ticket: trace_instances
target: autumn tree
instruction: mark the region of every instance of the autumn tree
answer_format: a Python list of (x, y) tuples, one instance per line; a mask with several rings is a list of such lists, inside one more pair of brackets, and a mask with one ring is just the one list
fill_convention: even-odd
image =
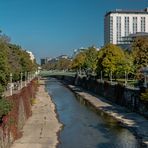
[(77, 71), (81, 72), (82, 69), (84, 69), (84, 65), (86, 58), (86, 54), (83, 50), (82, 52), (79, 52), (75, 57), (72, 62), (72, 66), (71, 67), (72, 69), (76, 69)]
[(148, 37), (139, 37), (135, 39), (132, 46), (132, 52), (134, 60), (134, 63), (137, 70), (141, 69), (140, 68), (148, 66)]
[(71, 67), (71, 63), (72, 63), (71, 59), (60, 58), (62, 59), (47, 61), (49, 62), (45, 64), (41, 67), (44, 69), (49, 70), (69, 70)]
[(63, 59), (59, 59), (56, 63), (56, 64), (55, 68), (59, 70), (66, 70), (70, 69), (71, 65), (71, 60), (70, 59), (66, 59), (62, 58)]

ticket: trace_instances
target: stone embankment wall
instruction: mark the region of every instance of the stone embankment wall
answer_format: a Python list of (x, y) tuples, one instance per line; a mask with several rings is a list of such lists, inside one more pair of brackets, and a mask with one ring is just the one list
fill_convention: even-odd
[(26, 120), (30, 117), (32, 113), (31, 110), (31, 98), (32, 100), (35, 96), (35, 92), (37, 91), (37, 80), (34, 79), (25, 87), (21, 89), (18, 93), (14, 94), (13, 95), (6, 98), (7, 99), (11, 102), (12, 106), (12, 109), (10, 113), (9, 111), (9, 114), (2, 117), (0, 124), (0, 147), (2, 148), (6, 148), (10, 147), (14, 140), (22, 136), (21, 130), (24, 125)]
[(91, 78), (87, 79), (86, 77), (80, 78), (82, 77), (73, 78), (75, 77), (65, 76), (56, 76), (56, 78), (58, 78), (67, 82), (71, 84), (81, 86), (81, 87), (94, 93), (103, 97), (104, 97), (112, 102), (113, 102), (122, 106), (124, 106), (131, 110), (139, 113), (143, 115), (147, 118), (148, 118), (148, 103), (146, 102), (141, 101), (140, 98), (141, 90), (139, 89), (129, 88), (124, 86), (120, 84), (114, 84), (116, 85), (111, 84), (108, 82), (102, 82), (93, 78)]

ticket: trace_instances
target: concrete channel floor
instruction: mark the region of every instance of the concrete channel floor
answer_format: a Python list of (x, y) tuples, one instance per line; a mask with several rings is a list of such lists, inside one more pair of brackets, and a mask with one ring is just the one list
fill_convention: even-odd
[(131, 130), (133, 132), (137, 134), (139, 138), (142, 138), (142, 143), (148, 148), (148, 120), (142, 116), (134, 112), (127, 111), (127, 109), (118, 105), (112, 103), (108, 101), (108, 100), (95, 95), (90, 94), (90, 92), (88, 92), (85, 90), (79, 87), (73, 86), (74, 85), (69, 85), (69, 88), (75, 92), (78, 96), (80, 96), (88, 102), (95, 108), (96, 108), (101, 111), (108, 114), (108, 115), (112, 117), (118, 121), (124, 126)]
[(32, 116), (27, 120), (25, 125), (23, 128), (23, 135), (20, 139), (16, 140), (12, 146), (12, 148), (55, 148), (58, 142), (58, 139), (57, 132), (61, 131), (60, 130), (62, 125), (59, 122), (56, 116), (55, 110), (55, 106), (52, 101), (47, 92), (45, 92), (45, 90), (44, 81), (41, 81), (42, 85), (40, 85), (39, 89), (36, 95), (36, 102), (32, 108)]

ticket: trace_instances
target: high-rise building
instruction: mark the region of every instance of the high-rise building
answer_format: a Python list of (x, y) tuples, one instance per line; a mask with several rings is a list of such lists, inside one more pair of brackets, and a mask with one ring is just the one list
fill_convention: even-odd
[(110, 43), (120, 45), (125, 44), (124, 39), (124, 38), (129, 36), (131, 34), (141, 33), (145, 33), (148, 32), (148, 8), (147, 8), (143, 10), (127, 10), (117, 9), (113, 11), (107, 12), (105, 16), (104, 23), (104, 44)]

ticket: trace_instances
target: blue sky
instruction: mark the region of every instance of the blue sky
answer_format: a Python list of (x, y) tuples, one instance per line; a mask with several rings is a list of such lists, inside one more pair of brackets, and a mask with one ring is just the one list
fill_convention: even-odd
[(36, 55), (37, 59), (44, 57), (52, 57), (57, 56), (62, 54), (66, 54), (70, 55), (73, 53), (73, 49), (76, 49), (82, 47), (88, 47), (94, 45), (99, 47), (103, 45), (104, 31), (103, 25), (104, 26), (103, 22), (106, 11), (112, 10), (117, 8), (120, 9), (142, 9), (148, 7), (148, 0), (0, 0), (0, 29), (6, 34), (11, 37), (11, 42), (21, 45), (25, 49), (32, 51)]

